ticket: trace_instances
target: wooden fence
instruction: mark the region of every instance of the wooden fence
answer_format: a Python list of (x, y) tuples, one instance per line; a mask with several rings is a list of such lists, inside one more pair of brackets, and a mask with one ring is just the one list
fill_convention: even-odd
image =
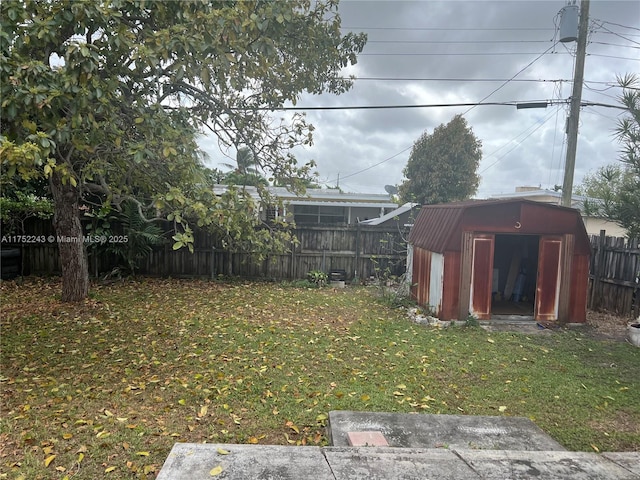
[[(291, 244), (288, 252), (274, 255), (259, 261), (249, 252), (233, 252), (223, 249), (214, 236), (203, 230), (194, 231), (194, 253), (185, 248), (174, 251), (170, 241), (155, 249), (139, 266), (139, 273), (153, 276), (192, 277), (216, 277), (220, 275), (231, 275), (249, 278), (261, 278), (273, 280), (290, 280), (306, 278), (307, 273), (313, 270), (332, 271), (344, 271), (348, 280), (369, 278), (377, 272), (385, 271), (395, 275), (403, 275), (406, 263), (406, 246), (403, 239), (406, 232), (400, 233), (396, 227), (330, 226), (300, 226), (293, 231), (298, 241)], [(61, 272), (56, 242), (50, 240), (56, 237), (49, 221), (32, 221), (28, 226), (29, 237), (45, 241), (21, 243), (22, 254), (25, 274), (51, 275)], [(90, 272), (94, 277), (110, 271), (118, 264), (115, 255), (103, 252), (96, 254), (88, 247)]]
[[(367, 279), (382, 270), (398, 276), (404, 273), (406, 265), (406, 232), (400, 232), (395, 228), (347, 226), (300, 226), (294, 231), (298, 242), (291, 245), (289, 252), (271, 256), (259, 262), (248, 252), (228, 252), (215, 242), (215, 237), (204, 231), (195, 231), (194, 254), (185, 249), (174, 251), (169, 242), (154, 251), (140, 266), (139, 273), (153, 276), (196, 277), (214, 278), (219, 275), (233, 275), (248, 278), (260, 278), (274, 280), (286, 280), (303, 279), (311, 270), (344, 271), (348, 280)], [(640, 313), (640, 249), (638, 240), (627, 241), (623, 238), (606, 237), (602, 231), (600, 236), (591, 236), (592, 254), (590, 268), (588, 308), (594, 310), (607, 310), (621, 315), (637, 317)], [(28, 236), (46, 240), (16, 245), (22, 249), (24, 274), (59, 274), (60, 266), (56, 242), (47, 240), (56, 237), (50, 222), (38, 220), (28, 223)], [(117, 263), (115, 256), (103, 253), (96, 255), (89, 250), (89, 262), (91, 274), (96, 276), (112, 270)], [(2, 244), (3, 249), (12, 248), (7, 244)]]
[(590, 265), (590, 278), (588, 308), (594, 310), (607, 310), (621, 315), (637, 317), (640, 313), (640, 256), (639, 239), (627, 240), (623, 238), (606, 237), (602, 230), (599, 236), (591, 236), (592, 255)]

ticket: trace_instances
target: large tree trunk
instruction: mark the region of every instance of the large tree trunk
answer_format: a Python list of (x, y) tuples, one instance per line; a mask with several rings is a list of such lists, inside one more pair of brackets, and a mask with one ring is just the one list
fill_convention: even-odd
[(67, 302), (80, 301), (87, 297), (89, 286), (88, 262), (84, 244), (82, 227), (80, 222), (79, 209), (80, 194), (78, 188), (73, 186), (68, 182), (64, 185), (60, 174), (54, 172), (50, 182), (54, 204), (54, 227), (56, 232), (62, 273), (62, 301)]

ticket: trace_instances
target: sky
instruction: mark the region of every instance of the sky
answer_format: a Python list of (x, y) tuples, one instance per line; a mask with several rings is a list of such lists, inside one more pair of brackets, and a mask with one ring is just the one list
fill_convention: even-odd
[[(562, 0), (528, 1), (377, 1), (341, 0), (339, 8), (343, 32), (365, 32), (369, 39), (356, 64), (343, 71), (357, 77), (351, 90), (341, 95), (303, 95), (296, 106), (302, 107), (391, 105), (396, 106), (466, 103), (553, 101), (546, 109), (518, 109), (514, 106), (469, 106), (317, 111), (306, 111), (307, 120), (315, 126), (313, 146), (294, 150), (300, 163), (315, 159), (319, 184), (356, 193), (385, 193), (385, 185), (400, 185), (413, 144), (423, 132), (432, 133), (435, 128), (450, 121), (457, 114), (463, 114), (476, 137), (482, 142), (483, 156), (478, 170), (481, 180), (476, 199), (515, 191), (516, 186), (533, 186), (550, 189), (563, 183), (567, 139), (565, 129), (572, 90), (577, 42), (559, 43), (560, 10), (568, 3)], [(589, 11), (590, 24), (581, 101), (619, 106), (616, 76), (640, 72), (640, 1), (591, 0)], [(581, 109), (574, 181), (574, 186), (602, 166), (618, 162), (620, 147), (612, 133), (623, 110), (608, 107), (586, 106)], [(213, 163), (230, 163), (212, 146), (217, 143), (206, 139), (200, 143)]]

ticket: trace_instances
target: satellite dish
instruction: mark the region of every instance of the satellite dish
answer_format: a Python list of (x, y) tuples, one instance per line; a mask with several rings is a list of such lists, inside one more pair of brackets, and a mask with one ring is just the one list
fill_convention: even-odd
[(391, 195), (394, 195), (398, 193), (398, 189), (396, 186), (392, 185), (385, 185), (384, 188), (387, 193)]

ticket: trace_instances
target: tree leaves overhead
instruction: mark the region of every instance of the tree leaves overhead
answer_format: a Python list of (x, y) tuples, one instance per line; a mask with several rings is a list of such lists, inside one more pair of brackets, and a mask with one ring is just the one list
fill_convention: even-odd
[(477, 170), (481, 157), (481, 141), (476, 138), (462, 115), (456, 115), (447, 125), (441, 124), (430, 135), (426, 130), (414, 144), (408, 163), (403, 172), (407, 180), (400, 186), (399, 193), (404, 202), (418, 202), (424, 204), (435, 204), (468, 199), (477, 191), (479, 180)]
[[(310, 144), (312, 127), (298, 114), (290, 120), (272, 118), (272, 112), (288, 101), (295, 103), (303, 92), (340, 94), (350, 88), (351, 80), (340, 77), (341, 68), (354, 63), (366, 40), (365, 35), (341, 34), (337, 0), (311, 2), (304, 0), (282, 2), (260, 1), (158, 1), (126, 0), (75, 2), (59, 0), (7, 0), (0, 3), (0, 92), (2, 100), (0, 151), (3, 173), (29, 178), (48, 177), (53, 191), (62, 192), (55, 203), (57, 233), (77, 239), (82, 233), (78, 222), (62, 222), (64, 216), (75, 216), (83, 202), (120, 208), (126, 201), (134, 202), (148, 219), (170, 216), (178, 227), (176, 245), (189, 247), (189, 219), (208, 225), (222, 217), (213, 213), (218, 198), (201, 192), (205, 185), (196, 136), (210, 130), (223, 147), (249, 145), (259, 168), (275, 179), (306, 178), (312, 164), (299, 166), (290, 151), (295, 145)], [(68, 260), (84, 255), (81, 246), (60, 245), (60, 254)], [(81, 288), (71, 296), (77, 300), (87, 293)], [(80, 278), (81, 274), (67, 275), (63, 269), (63, 278)]]

